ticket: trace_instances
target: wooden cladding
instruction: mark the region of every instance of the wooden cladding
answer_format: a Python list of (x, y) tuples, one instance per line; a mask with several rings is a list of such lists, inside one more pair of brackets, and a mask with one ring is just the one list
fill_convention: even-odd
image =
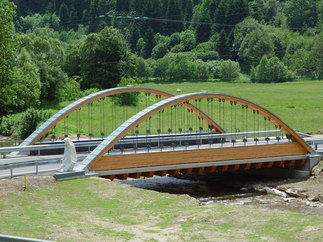
[[(142, 153), (122, 155), (112, 155), (104, 156), (89, 166), (89, 170), (99, 171), (108, 170), (148, 167), (155, 166), (162, 166), (194, 163), (224, 161), (274, 157), (283, 156), (302, 155), (308, 153), (299, 143), (294, 142), (292, 143), (266, 145), (246, 146), (208, 149), (186, 150), (179, 151)], [(262, 163), (251, 164), (251, 168), (260, 168)], [(225, 169), (237, 169), (237, 167), (228, 167)]]

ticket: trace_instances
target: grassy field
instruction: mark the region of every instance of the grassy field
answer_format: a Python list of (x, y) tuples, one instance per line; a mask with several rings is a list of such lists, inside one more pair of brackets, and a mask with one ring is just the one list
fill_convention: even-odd
[[(252, 208), (214, 204), (199, 206), (196, 200), (187, 196), (174, 195), (135, 188), (128, 185), (97, 179), (81, 179), (51, 184), (49, 188), (35, 189), (27, 188), (27, 191), (13, 192), (3, 187), (0, 200), (0, 234), (6, 234), (58, 241), (192, 241), (261, 241), (322, 241), (323, 218), (319, 217), (275, 210)], [(0, 183), (0, 188), (5, 185)], [(49, 182), (44, 180), (42, 184)]]
[(210, 92), (223, 93), (238, 96), (252, 101), (268, 109), (282, 119), (293, 128), (305, 132), (314, 132), (323, 129), (323, 81), (302, 81), (298, 82), (274, 83), (267, 84), (245, 83), (204, 82), (174, 82), (165, 84), (153, 83), (144, 83), (142, 86), (164, 90), (175, 94), (177, 88), (181, 89), (183, 93), (198, 92), (202, 90), (207, 90)]
[[(224, 93), (248, 99), (266, 108), (271, 111), (293, 128), (302, 132), (316, 132), (323, 129), (323, 81), (305, 81), (281, 83), (262, 84), (248, 83), (231, 83), (203, 81), (192, 82), (174, 82), (168, 83), (148, 82), (141, 84), (141, 86), (159, 89), (175, 94), (178, 87), (184, 93), (198, 92), (202, 90), (208, 90), (209, 92)], [(78, 133), (87, 136), (90, 132), (99, 137), (102, 131), (106, 135), (110, 133), (127, 119), (148, 105), (157, 101), (154, 96), (148, 100), (142, 93), (141, 95), (138, 107), (133, 106), (127, 107), (126, 112), (123, 107), (116, 105), (110, 100), (106, 101), (105, 105), (104, 120), (100, 116), (103, 109), (102, 105), (99, 100), (93, 103), (92, 109), (88, 106), (81, 109), (80, 114), (77, 111), (71, 114), (68, 120), (68, 131), (69, 135)], [(65, 124), (61, 121), (52, 132), (62, 137), (66, 132), (67, 124), (67, 119)], [(221, 125), (230, 128), (230, 119), (228, 118), (230, 114), (230, 103), (226, 102), (227, 107), (225, 116), (227, 118), (224, 124), (220, 122)], [(150, 129), (153, 134), (158, 128), (157, 115), (152, 120)], [(173, 123), (173, 127), (164, 127), (165, 129), (172, 128), (172, 130), (177, 130), (184, 123), (179, 120), (177, 123)], [(61, 108), (65, 107), (68, 103), (64, 102), (50, 111), (54, 114)], [(148, 123), (143, 123), (139, 128), (140, 133), (144, 133), (149, 127)], [(201, 109), (207, 112), (207, 105), (206, 100), (202, 101)], [(169, 110), (164, 113), (164, 120), (168, 120), (171, 114)], [(81, 125), (78, 127), (78, 115), (80, 115)], [(208, 129), (207, 125), (203, 125), (203, 130)], [(184, 124), (188, 127), (181, 127), (188, 130), (189, 124)], [(112, 111), (115, 112), (114, 119), (111, 115)], [(194, 126), (199, 127), (193, 119), (191, 122), (195, 122)], [(250, 111), (249, 117), (252, 117), (252, 111)], [(89, 119), (89, 113), (93, 115)], [(215, 115), (214, 119), (219, 122)], [(252, 124), (252, 119), (248, 121)], [(264, 130), (264, 126), (259, 129)], [(242, 131), (241, 127), (237, 127)]]

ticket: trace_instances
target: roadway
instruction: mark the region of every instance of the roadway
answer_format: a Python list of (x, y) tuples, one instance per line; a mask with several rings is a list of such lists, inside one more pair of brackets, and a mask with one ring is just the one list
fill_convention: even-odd
[[(191, 138), (187, 137), (185, 146), (185, 140), (173, 135), (165, 136), (160, 140), (160, 136), (146, 137), (138, 137), (135, 140), (134, 137), (122, 140), (120, 142), (115, 148), (109, 152), (109, 155), (131, 154), (135, 153), (156, 152), (164, 152), (182, 150), (205, 149), (238, 146), (242, 146), (261, 145), (277, 143), (277, 140), (273, 136), (269, 141), (262, 138), (256, 143), (253, 138), (246, 139), (248, 140), (244, 143), (242, 139), (236, 139), (236, 143), (228, 142), (223, 143), (219, 141), (224, 138), (231, 141), (232, 134), (215, 134), (211, 140), (211, 134), (200, 134), (194, 135), (190, 134)], [(63, 158), (63, 154), (53, 155), (41, 155), (42, 151), (49, 150), (57, 150), (62, 153), (64, 145), (62, 142), (58, 142), (53, 145), (47, 144), (43, 144), (32, 146), (30, 146), (24, 149), (30, 152), (34, 152), (34, 155), (21, 155), (15, 156), (7, 155), (7, 158), (0, 159), (0, 178), (17, 176), (25, 174), (43, 174), (54, 175), (61, 165), (61, 159)], [(78, 153), (78, 162), (81, 162), (103, 139), (98, 140), (91, 140), (79, 142), (76, 146), (83, 149), (83, 151)], [(305, 141), (310, 144), (315, 151), (320, 154), (323, 154), (323, 136), (313, 136), (304, 138)], [(0, 153), (4, 151), (11, 152), (16, 149), (21, 149), (18, 147), (8, 147), (4, 148), (0, 148)], [(133, 143), (140, 144), (136, 150), (133, 149)], [(290, 142), (286, 139), (279, 140), (280, 143), (285, 143)], [(157, 143), (162, 141), (165, 145), (161, 148)], [(205, 141), (212, 140), (209, 144)], [(147, 151), (147, 144), (149, 148)], [(246, 136), (251, 136), (251, 134)], [(155, 144), (151, 146), (150, 144)]]

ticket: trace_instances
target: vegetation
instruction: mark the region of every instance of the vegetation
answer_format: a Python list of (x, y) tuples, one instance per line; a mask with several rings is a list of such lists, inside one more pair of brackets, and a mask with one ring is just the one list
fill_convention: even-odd
[[(70, 241), (109, 240), (123, 241), (130, 240), (153, 241), (195, 241), (199, 240), (206, 241), (214, 241), (215, 237), (224, 240), (266, 240), (293, 241), (301, 240), (320, 241), (323, 222), (322, 217), (282, 211), (271, 209), (251, 208), (239, 206), (230, 206), (217, 203), (199, 206), (196, 200), (186, 196), (180, 196), (135, 188), (128, 185), (96, 179), (80, 179), (46, 185), (51, 188), (31, 189), (32, 184), (27, 176), (27, 191), (14, 193), (9, 190), (0, 198), (0, 216), (4, 219), (0, 219), (0, 233), (20, 236), (59, 241)], [(49, 181), (43, 178), (41, 187)], [(21, 179), (21, 191), (24, 183)]]
[(241, 76), (249, 77), (254, 83), (291, 81), (298, 79), (315, 79), (319, 80), (323, 78), (322, 43), (322, 23), (323, 9), (320, 1), (270, 0), (166, 0), (114, 0), (54, 1), (46, 0), (41, 2), (0, 0), (0, 85), (0, 119), (5, 120), (8, 115), (24, 111), (30, 107), (43, 108), (63, 101), (77, 99), (88, 89), (94, 88), (99, 89), (116, 87), (123, 78), (131, 78), (137, 83), (147, 80), (167, 81), (208, 80), (220, 79), (223, 81), (234, 82)]

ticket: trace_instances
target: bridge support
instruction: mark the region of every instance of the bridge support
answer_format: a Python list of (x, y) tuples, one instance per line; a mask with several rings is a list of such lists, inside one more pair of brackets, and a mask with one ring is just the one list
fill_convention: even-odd
[(311, 155), (301, 164), (297, 164), (291, 169), (290, 173), (290, 177), (296, 179), (305, 179), (309, 177), (313, 168), (316, 164), (318, 164), (322, 157), (323, 156), (317, 155)]
[[(263, 163), (256, 163), (252, 164), (251, 169), (245, 170), (241, 169), (237, 171), (231, 171), (239, 174), (247, 174), (268, 177), (286, 178), (295, 179), (306, 179), (310, 177), (313, 167), (321, 161), (322, 156), (318, 155), (307, 155), (307, 157), (303, 159), (299, 160), (280, 161)], [(256, 166), (256, 165), (260, 164), (261, 168)]]

